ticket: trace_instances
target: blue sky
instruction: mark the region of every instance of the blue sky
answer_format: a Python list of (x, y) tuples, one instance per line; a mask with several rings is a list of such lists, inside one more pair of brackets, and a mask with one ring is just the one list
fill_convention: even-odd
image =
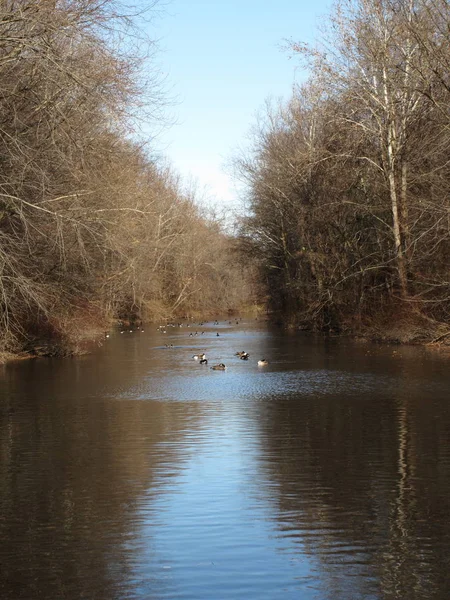
[(191, 178), (197, 182), (200, 194), (209, 199), (213, 205), (235, 208), (238, 203), (238, 193), (231, 175), (224, 167), (239, 148), (245, 148), (250, 130), (267, 98), (289, 98), (294, 81), (303, 81), (306, 73), (300, 70), (298, 62), (282, 49), (287, 40), (313, 42), (318, 33), (320, 22), (329, 10), (331, 0), (259, 0), (231, 0), (218, 2), (202, 0), (172, 0), (166, 5), (163, 16), (154, 25), (155, 34), (159, 39), (160, 52), (158, 62), (166, 80), (166, 89), (176, 102), (169, 110), (176, 120), (175, 124), (160, 133), (157, 141), (159, 148), (185, 180)]

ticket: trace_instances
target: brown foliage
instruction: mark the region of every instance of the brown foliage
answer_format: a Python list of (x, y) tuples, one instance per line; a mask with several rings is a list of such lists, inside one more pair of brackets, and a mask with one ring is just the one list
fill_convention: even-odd
[(448, 124), (450, 97), (444, 69), (449, 60), (448, 3), (419, 0), (413, 3), (378, 0), (349, 0), (339, 4), (323, 47), (312, 49), (297, 43), (292, 48), (307, 58), (312, 69), (311, 81), (297, 90), (289, 104), (270, 110), (256, 137), (253, 155), (242, 159), (238, 165), (242, 176), (250, 185), (250, 216), (243, 225), (243, 234), (258, 259), (267, 284), (270, 307), (312, 327), (338, 330), (351, 328), (397, 304), (406, 304), (409, 310), (448, 323), (450, 290), (448, 277), (449, 253), (449, 162), (450, 138)]
[(142, 82), (142, 66), (152, 42), (141, 37), (127, 8), (112, 0), (66, 0), (61, 2), (17, 1), (0, 1), (0, 347), (14, 351), (43, 339), (68, 353), (79, 338), (82, 321), (87, 329), (102, 327), (110, 318), (120, 315), (151, 316), (154, 309), (168, 316), (185, 308), (226, 310), (231, 304), (229, 289), (238, 284), (229, 252), (231, 243), (216, 224), (202, 217), (192, 198), (182, 188), (176, 177), (149, 157), (147, 149), (130, 137), (136, 114), (159, 118), (163, 100), (157, 77), (150, 74), (147, 88)]

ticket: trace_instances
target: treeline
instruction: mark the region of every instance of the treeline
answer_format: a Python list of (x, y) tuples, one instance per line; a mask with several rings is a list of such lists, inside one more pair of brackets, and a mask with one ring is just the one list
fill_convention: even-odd
[(129, 9), (112, 0), (0, 0), (0, 351), (30, 350), (45, 340), (52, 352), (71, 352), (80, 341), (115, 318), (142, 319), (211, 311), (218, 312), (240, 306), (248, 297), (243, 267), (238, 265), (233, 241), (223, 233), (218, 221), (205, 217), (170, 169), (158, 164), (131, 134), (137, 115), (159, 119), (164, 105), (156, 72), (147, 71), (147, 82), (143, 82), (144, 67), (148, 68), (142, 40)]
[(241, 236), (245, 254), (255, 256), (264, 280), (270, 309), (289, 321), (314, 329), (337, 331), (373, 329), (382, 335), (388, 325), (392, 336), (403, 340), (444, 339), (448, 332), (450, 289), (449, 201), (450, 178), (450, 5), (447, 0), (344, 0), (336, 5), (321, 43), (315, 48), (292, 42), (289, 49), (310, 68), (311, 78), (295, 90), (289, 102), (276, 106), (269, 106), (255, 133), (252, 152), (236, 161), (239, 174), (249, 185), (248, 203), (250, 216), (242, 221)]

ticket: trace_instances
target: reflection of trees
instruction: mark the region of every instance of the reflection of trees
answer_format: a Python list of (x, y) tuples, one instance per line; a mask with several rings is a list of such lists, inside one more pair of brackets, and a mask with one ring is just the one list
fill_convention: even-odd
[(406, 390), (397, 392), (397, 403), (379, 393), (367, 398), (340, 395), (312, 397), (280, 397), (261, 410), (257, 417), (261, 427), (264, 463), (272, 495), (277, 494), (280, 528), (301, 545), (301, 550), (319, 561), (330, 598), (359, 598), (378, 597), (393, 599), (448, 598), (448, 553), (450, 538), (450, 501), (447, 494), (450, 487), (449, 457), (447, 444), (450, 430), (450, 415), (444, 410), (429, 407), (404, 379)]
[[(195, 426), (195, 407), (179, 404), (106, 399), (120, 382), (123, 390), (142, 379), (145, 369), (140, 373), (134, 363), (125, 369), (110, 363), (110, 380), (104, 379), (102, 357), (98, 357), (97, 365), (92, 360), (43, 362), (8, 367), (10, 405), (2, 404), (0, 410), (0, 512), (1, 562), (0, 587), (1, 597), (7, 600), (43, 598), (93, 598), (108, 600), (126, 597), (137, 548), (137, 533), (143, 521), (138, 511), (150, 494), (155, 493), (176, 473), (183, 461), (183, 438), (180, 432), (190, 419), (189, 427)], [(157, 444), (162, 441), (168, 442), (161, 451)], [(157, 582), (160, 589), (164, 582)]]
[(381, 586), (387, 598), (447, 598), (450, 580), (448, 551), (450, 540), (450, 526), (448, 519), (450, 504), (448, 493), (450, 482), (448, 447), (450, 419), (447, 412), (428, 405), (418, 399), (403, 398), (398, 401), (396, 438), (397, 450), (397, 464), (396, 479), (393, 484), (395, 494), (390, 507), (387, 542), (380, 560)]

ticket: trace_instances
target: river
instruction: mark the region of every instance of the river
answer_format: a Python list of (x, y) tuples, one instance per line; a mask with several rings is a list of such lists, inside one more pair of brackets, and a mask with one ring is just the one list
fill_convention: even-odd
[[(223, 600), (409, 600), (448, 599), (450, 595), (450, 355), (426, 348), (380, 345), (279, 330), (257, 320), (232, 320), (161, 329), (149, 324), (144, 331), (116, 331), (89, 355), (70, 359), (40, 359), (9, 363), (0, 367), (0, 597), (4, 600)], [(201, 366), (192, 355), (205, 351), (210, 364)], [(235, 357), (237, 350), (251, 353), (248, 362)], [(211, 364), (225, 362), (226, 371), (212, 371)], [(256, 360), (265, 357), (270, 365), (259, 367)]]

